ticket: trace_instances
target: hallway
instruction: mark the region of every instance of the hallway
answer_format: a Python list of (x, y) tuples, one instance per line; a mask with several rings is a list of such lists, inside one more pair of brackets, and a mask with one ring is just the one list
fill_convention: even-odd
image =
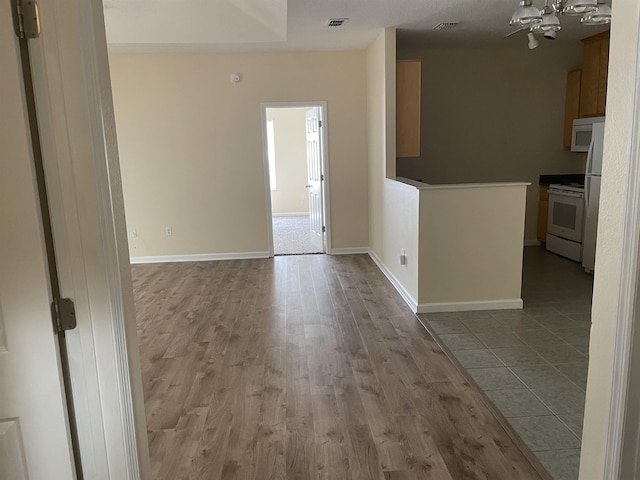
[(336, 479), (483, 479), (500, 480), (549, 478), (539, 474), (489, 408), (481, 393), (472, 389), (372, 261), (365, 255), (341, 256), (311, 255), (255, 260), (140, 265), (132, 266), (153, 479)]

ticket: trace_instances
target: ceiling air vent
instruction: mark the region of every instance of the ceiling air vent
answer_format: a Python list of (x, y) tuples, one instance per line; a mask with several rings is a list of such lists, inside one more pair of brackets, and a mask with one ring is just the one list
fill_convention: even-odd
[(460, 22), (443, 22), (436, 25), (432, 28), (432, 30), (437, 31), (445, 30), (454, 28)]
[(327, 25), (329, 27), (339, 27), (345, 24), (348, 20), (348, 18), (332, 18), (328, 20)]

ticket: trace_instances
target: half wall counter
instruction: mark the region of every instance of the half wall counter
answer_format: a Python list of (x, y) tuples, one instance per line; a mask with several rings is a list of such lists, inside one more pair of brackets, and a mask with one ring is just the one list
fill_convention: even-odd
[(394, 180), (418, 189), (418, 239), (417, 264), (418, 298), (414, 300), (415, 309), (418, 313), (522, 308), (521, 290), (525, 216), (527, 187), (531, 184), (524, 182), (433, 185), (402, 178)]

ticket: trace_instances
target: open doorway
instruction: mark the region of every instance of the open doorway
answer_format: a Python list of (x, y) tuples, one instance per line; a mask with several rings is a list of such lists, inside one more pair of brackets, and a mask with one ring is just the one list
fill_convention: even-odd
[(265, 166), (268, 200), (268, 220), (271, 227), (270, 238), (270, 252), (274, 255), (286, 255), (323, 253), (327, 252), (328, 224), (325, 185), (327, 181), (327, 173), (324, 143), (324, 104), (313, 103), (305, 104), (273, 104), (263, 105), (263, 134), (265, 146)]

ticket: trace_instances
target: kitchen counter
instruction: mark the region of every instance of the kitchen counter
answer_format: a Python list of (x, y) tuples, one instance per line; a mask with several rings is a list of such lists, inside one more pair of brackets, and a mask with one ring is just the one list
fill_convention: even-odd
[(450, 184), (430, 184), (402, 177), (396, 177), (394, 180), (414, 187), (420, 190), (441, 190), (477, 188), (513, 187), (516, 186), (528, 186), (532, 183), (526, 182), (506, 182), (484, 183), (472, 183)]
[(390, 221), (384, 228), (389, 233), (387, 247), (381, 251), (394, 278), (402, 278), (407, 286), (400, 290), (408, 304), (418, 313), (473, 310), (514, 309), (522, 308), (521, 292), (522, 258), (527, 187), (529, 182), (508, 182), (435, 185), (400, 177), (387, 180), (388, 195), (395, 200), (387, 208), (397, 209), (397, 215), (389, 215)]

